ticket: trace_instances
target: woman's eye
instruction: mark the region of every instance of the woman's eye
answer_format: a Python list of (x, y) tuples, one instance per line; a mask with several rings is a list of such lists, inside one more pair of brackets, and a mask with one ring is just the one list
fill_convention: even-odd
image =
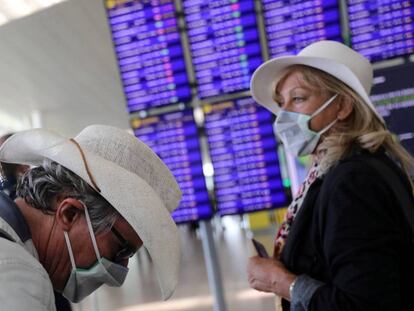
[(296, 103), (299, 103), (304, 101), (305, 99), (302, 97), (300, 97), (296, 96), (298, 97), (293, 97), (293, 101)]

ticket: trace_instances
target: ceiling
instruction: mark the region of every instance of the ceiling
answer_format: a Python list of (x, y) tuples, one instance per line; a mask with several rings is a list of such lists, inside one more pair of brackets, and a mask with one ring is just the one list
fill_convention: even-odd
[(53, 129), (67, 135), (74, 135), (89, 124), (98, 123), (128, 128), (128, 116), (106, 17), (103, 0), (68, 0), (33, 14), (10, 22), (0, 27), (0, 111), (14, 118), (25, 119), (33, 119), (34, 114), (39, 121), (34, 124)]

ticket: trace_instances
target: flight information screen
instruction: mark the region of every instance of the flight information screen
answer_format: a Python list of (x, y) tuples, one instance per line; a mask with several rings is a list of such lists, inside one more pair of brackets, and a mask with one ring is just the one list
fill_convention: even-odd
[(405, 1), (387, 0), (374, 0), (370, 1), (360, 0), (348, 0), (347, 3), (352, 47), (354, 49), (373, 61), (386, 59), (414, 52), (414, 2), (410, 0)]
[(324, 40), (329, 40), (342, 41), (341, 35), (339, 6), (337, 0), (313, 0), (309, 1), (287, 0), (262, 0), (263, 14), (265, 25), (265, 30), (268, 43), (269, 55), (271, 58), (284, 55), (296, 54), (303, 48), (313, 42)]
[(186, 70), (173, 0), (133, 1), (122, 1), (117, 2), (106, 1), (107, 11), (111, 32), (120, 70), (121, 77), (129, 111), (132, 112), (171, 104), (184, 103), (191, 100), (191, 93)]
[(371, 94), (371, 98), (380, 114), (384, 117), (388, 127), (391, 131), (397, 135), (402, 145), (414, 156), (414, 79), (413, 81), (414, 63), (401, 66), (378, 70), (374, 74), (374, 85)]
[(205, 115), (205, 125), (209, 148), (214, 169), (214, 182), (218, 211), (220, 215), (238, 214), (285, 206), (287, 202), (287, 197), (283, 186), (277, 150), (277, 143), (273, 131), (272, 123), (273, 119), (271, 113), (258, 105), (249, 97), (236, 100), (223, 102), (212, 105), (207, 105), (203, 107)]
[(172, 216), (177, 223), (192, 221), (209, 218), (212, 216), (212, 209), (209, 201), (208, 194), (203, 173), (202, 160), (197, 129), (191, 108), (186, 110), (145, 118), (135, 118), (131, 120), (132, 127), (134, 131), (135, 136), (139, 138), (155, 151), (173, 173), (183, 193), (183, 197), (178, 208), (173, 212)]
[(248, 90), (251, 74), (262, 62), (261, 49), (254, 5), (254, 0), (183, 0), (183, 7), (189, 42), (198, 90), (198, 98), (204, 98)]

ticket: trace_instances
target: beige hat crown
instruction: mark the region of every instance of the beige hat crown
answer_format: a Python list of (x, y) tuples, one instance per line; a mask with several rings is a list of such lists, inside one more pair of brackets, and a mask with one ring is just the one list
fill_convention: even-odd
[(179, 188), (171, 172), (146, 144), (132, 135), (125, 135), (125, 131), (116, 128), (104, 126), (89, 126), (82, 131), (75, 139), (82, 147), (82, 148), (122, 167), (128, 171), (132, 172), (144, 179), (149, 185), (155, 189), (169, 211), (172, 212), (177, 206), (181, 197)]
[(363, 56), (352, 49), (344, 45), (334, 41), (322, 41), (312, 44), (306, 47), (298, 53), (298, 56), (311, 57), (317, 57), (322, 58), (343, 64), (346, 67), (355, 75), (362, 85), (367, 94), (369, 94), (371, 90), (373, 78), (373, 69), (368, 59)]

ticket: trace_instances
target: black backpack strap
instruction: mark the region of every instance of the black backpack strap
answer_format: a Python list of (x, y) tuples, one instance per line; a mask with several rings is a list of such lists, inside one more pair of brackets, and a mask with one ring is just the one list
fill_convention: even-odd
[(412, 194), (408, 190), (406, 186), (396, 172), (394, 171), (387, 165), (380, 160), (372, 157), (368, 159), (368, 164), (375, 168), (377, 172), (379, 172), (383, 178), (392, 190), (396, 197), (401, 207), (405, 217), (410, 226), (411, 230), (413, 244), (414, 242), (414, 199)]
[[(4, 193), (0, 190), (0, 218), (7, 222), (10, 227), (12, 227), (22, 241), (25, 242), (31, 238), (30, 230), (25, 219), (23, 215), (15, 203)], [(5, 234), (10, 237), (9, 235), (0, 229), (3, 234), (2, 236)]]

